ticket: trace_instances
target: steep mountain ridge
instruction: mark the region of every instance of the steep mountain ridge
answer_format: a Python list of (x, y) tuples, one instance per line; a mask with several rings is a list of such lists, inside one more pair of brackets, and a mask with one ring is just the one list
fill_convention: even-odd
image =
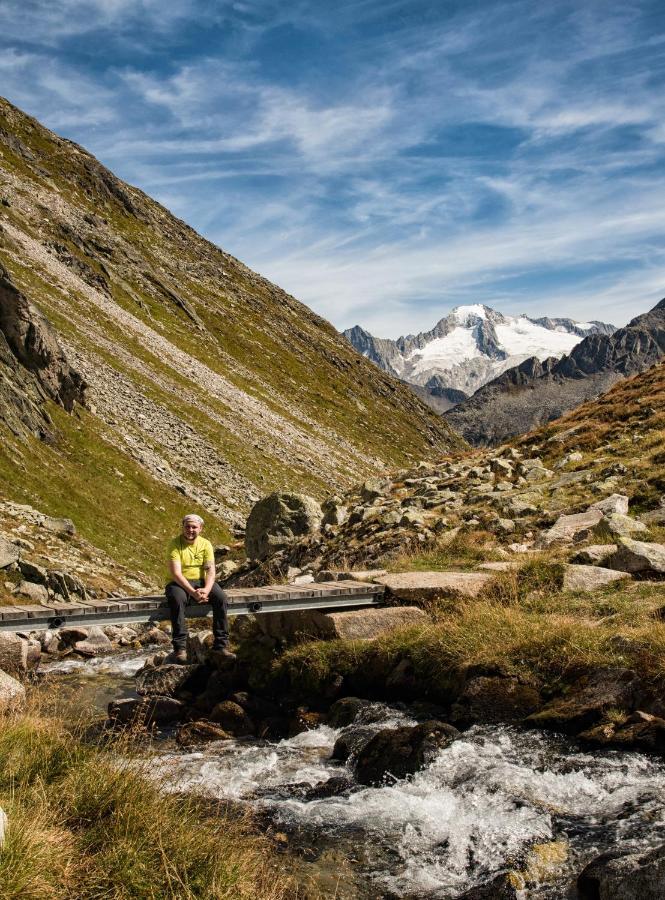
[[(218, 529), (241, 524), (251, 503), (270, 489), (287, 486), (320, 495), (330, 485), (343, 486), (386, 465), (460, 444), (456, 436), (403, 385), (360, 358), (332, 326), (299, 302), (205, 239), (139, 190), (121, 181), (81, 147), (54, 134), (5, 100), (0, 100), (0, 260), (3, 266), (1, 303), (4, 314), (10, 297), (23, 297), (33, 321), (48, 319), (65, 368), (87, 387), (72, 418), (59, 411), (50, 394), (5, 340), (2, 347), (4, 386), (25, 384), (34, 415), (13, 430), (4, 421), (0, 467), (7, 499), (29, 503), (48, 513), (78, 516), (107, 551), (119, 551), (94, 523), (106, 515), (104, 489), (125, 505), (124, 514), (152, 524), (156, 545), (170, 531), (173, 508), (199, 507)], [(84, 492), (87, 477), (101, 478), (96, 516), (91, 513), (94, 498)], [(45, 430), (51, 434), (52, 446), (38, 440)], [(120, 491), (123, 480), (136, 482)], [(43, 469), (33, 472), (31, 459)]]
[[(534, 356), (541, 360), (560, 356), (569, 351), (582, 339), (590, 334), (611, 334), (615, 327), (598, 321), (579, 323), (567, 318), (508, 316), (481, 304), (456, 307), (429, 331), (392, 340), (376, 338), (359, 326), (343, 331), (344, 335), (360, 353), (377, 364), (380, 368), (425, 391), (416, 392), (439, 411), (445, 411), (505, 371)], [(454, 392), (447, 396), (443, 393), (447, 388)]]
[(579, 405), (600, 395), (620, 379), (646, 370), (665, 356), (665, 300), (661, 300), (652, 310), (635, 318), (626, 326), (610, 334), (591, 334), (560, 360), (548, 359), (542, 362), (534, 357), (507, 371), (445, 414), (446, 420), (473, 445), (497, 444), (556, 418)]

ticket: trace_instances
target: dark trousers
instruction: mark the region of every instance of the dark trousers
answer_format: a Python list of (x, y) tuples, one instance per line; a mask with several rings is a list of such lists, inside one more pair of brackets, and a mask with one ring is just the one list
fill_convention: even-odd
[[(175, 582), (170, 582), (165, 589), (165, 594), (169, 605), (171, 617), (173, 646), (175, 650), (186, 649), (187, 636), (188, 632), (184, 611), (188, 603), (195, 602), (180, 585)], [(227, 611), (227, 602), (223, 591), (219, 584), (214, 583), (208, 598), (213, 614), (213, 648), (219, 649), (228, 645), (229, 637), (229, 631)], [(203, 580), (189, 582), (192, 587), (198, 588), (205, 586)]]

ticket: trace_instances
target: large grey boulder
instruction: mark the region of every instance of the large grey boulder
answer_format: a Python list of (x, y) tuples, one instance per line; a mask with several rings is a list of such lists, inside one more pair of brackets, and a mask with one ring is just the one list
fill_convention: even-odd
[(100, 627), (95, 625), (86, 626), (87, 636), (83, 639), (75, 642), (73, 646), (75, 651), (84, 656), (89, 657), (93, 657), (112, 652), (113, 647), (111, 642)]
[(249, 559), (262, 559), (274, 552), (285, 547), (301, 536), (314, 533), (320, 529), (323, 513), (320, 504), (313, 498), (304, 494), (275, 492), (258, 501), (251, 511), (246, 525), (245, 540), (245, 550)]
[(617, 551), (604, 563), (608, 568), (630, 573), (637, 573), (643, 575), (665, 575), (665, 545), (661, 544), (636, 541), (629, 538), (621, 538)]
[(356, 779), (362, 784), (370, 786), (380, 785), (386, 780), (400, 779), (415, 773), (432, 762), (440, 751), (451, 744), (460, 733), (452, 725), (435, 720), (431, 720), (415, 726), (405, 726), (380, 730), (363, 748), (359, 749), (355, 764)]
[(0, 535), (0, 569), (7, 567), (18, 561), (20, 553), (18, 546)]
[(387, 588), (389, 595), (407, 603), (419, 605), (445, 598), (456, 598), (475, 597), (490, 584), (494, 576), (488, 573), (476, 572), (472, 573), (428, 571), (424, 572), (411, 572), (391, 574), (375, 578), (375, 582), (382, 584)]
[(629, 537), (635, 533), (645, 533), (649, 530), (646, 525), (626, 515), (615, 513), (608, 516), (606, 522), (606, 526), (611, 533), (616, 537)]
[(614, 582), (631, 578), (631, 574), (597, 566), (587, 565), (569, 565), (565, 567), (563, 584), (564, 590), (575, 591), (594, 591)]
[(627, 515), (629, 506), (629, 497), (615, 493), (592, 504), (589, 509), (597, 509), (607, 516), (614, 514)]
[(10, 675), (0, 669), (0, 714), (20, 708), (24, 705), (26, 697), (26, 692), (24, 686), (18, 681)]
[(549, 530), (541, 534), (537, 542), (537, 546), (543, 548), (556, 544), (562, 544), (578, 542), (587, 538), (592, 534), (594, 529), (604, 517), (602, 511), (597, 509), (590, 509), (582, 513), (571, 515), (562, 515)]
[(325, 612), (314, 610), (264, 614), (257, 617), (257, 622), (263, 633), (273, 638), (286, 640), (304, 636), (311, 639), (373, 640), (395, 629), (426, 624), (431, 620), (424, 611), (414, 606), (396, 606), (378, 609), (363, 609), (334, 612)]
[(13, 632), (0, 632), (0, 669), (13, 676), (19, 676), (36, 667), (39, 662), (41, 651), (41, 646), (39, 642), (25, 639)]
[(49, 599), (48, 591), (45, 585), (34, 583), (23, 579), (13, 593), (20, 598), (17, 602), (20, 604), (26, 599), (30, 600), (33, 604), (47, 603)]

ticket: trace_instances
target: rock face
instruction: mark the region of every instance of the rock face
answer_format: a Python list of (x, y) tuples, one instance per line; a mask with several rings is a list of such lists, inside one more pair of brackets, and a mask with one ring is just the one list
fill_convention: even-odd
[(665, 895), (665, 844), (642, 853), (622, 853), (618, 851), (603, 854), (592, 861), (579, 876), (577, 886), (581, 900), (661, 900)]
[(356, 761), (355, 768), (356, 779), (362, 784), (369, 785), (379, 785), (388, 778), (399, 779), (415, 773), (432, 761), (439, 751), (446, 747), (458, 736), (459, 732), (452, 726), (433, 720), (414, 726), (405, 726), (394, 729), (382, 729), (359, 751)]
[(25, 703), (26, 693), (24, 686), (14, 678), (0, 669), (0, 714), (22, 707)]
[(245, 549), (249, 559), (262, 559), (279, 549), (286, 547), (299, 537), (314, 533), (320, 528), (323, 515), (321, 507), (315, 499), (306, 495), (286, 493), (274, 493), (259, 501), (252, 509), (247, 521), (245, 536)]
[(68, 362), (51, 325), (42, 314), (15, 285), (9, 273), (0, 262), (0, 365), (6, 376), (0, 386), (0, 406), (5, 420), (15, 432), (22, 433), (27, 426), (28, 430), (40, 432), (47, 428), (48, 419), (41, 407), (42, 401), (48, 397), (71, 411), (75, 403), (84, 404), (86, 383), (83, 378)]
[(567, 355), (558, 360), (551, 358), (542, 362), (535, 356), (509, 370), (482, 387), (470, 398), (444, 414), (445, 419), (467, 440), (474, 445), (498, 444), (513, 436), (550, 421), (590, 399), (598, 396), (622, 378), (642, 372), (659, 361), (665, 354), (665, 299), (649, 312), (635, 318), (624, 328), (619, 329), (612, 334), (592, 334), (585, 338)]

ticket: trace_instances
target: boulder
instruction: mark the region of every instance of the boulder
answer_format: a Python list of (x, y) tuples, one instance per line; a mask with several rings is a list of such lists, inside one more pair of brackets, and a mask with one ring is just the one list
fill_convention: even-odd
[(385, 586), (391, 596), (408, 603), (420, 605), (446, 598), (456, 598), (476, 597), (486, 588), (493, 579), (492, 575), (479, 572), (471, 573), (430, 571), (432, 572), (411, 572), (387, 575), (376, 578), (376, 582)]
[(616, 552), (618, 548), (617, 544), (603, 544), (601, 545), (590, 545), (582, 549), (572, 558), (571, 562), (593, 566), (604, 566), (607, 560)]
[(243, 708), (238, 704), (230, 700), (220, 702), (213, 708), (210, 714), (210, 719), (214, 722), (219, 724), (223, 730), (235, 736), (243, 736), (255, 734), (255, 726)]
[(0, 669), (0, 714), (6, 713), (22, 707), (26, 699), (26, 692), (24, 686), (18, 681), (10, 675)]
[(303, 494), (289, 493), (273, 493), (258, 501), (252, 509), (247, 520), (245, 535), (245, 548), (248, 559), (262, 559), (279, 549), (284, 548), (301, 536), (314, 533), (319, 530), (323, 516), (323, 512), (318, 502), (313, 498)]
[(533, 686), (520, 683), (517, 678), (479, 675), (468, 680), (451, 711), (451, 721), (462, 728), (478, 723), (516, 722), (522, 720), (539, 708), (541, 701), (540, 692)]
[(141, 642), (146, 644), (165, 645), (170, 643), (170, 637), (161, 629), (153, 625), (144, 632)]
[(115, 724), (124, 725), (137, 725), (168, 724), (180, 720), (186, 712), (185, 704), (176, 699), (169, 697), (156, 696), (154, 697), (138, 699), (134, 698), (112, 701), (108, 707), (108, 719)]
[(46, 568), (30, 561), (22, 559), (19, 563), (19, 568), (25, 580), (38, 584), (46, 585), (48, 578), (48, 572)]
[(623, 722), (613, 720), (601, 723), (579, 734), (577, 738), (598, 747), (655, 753), (662, 754), (665, 750), (665, 720), (657, 716), (638, 710), (633, 713)]
[(390, 479), (370, 478), (363, 483), (360, 491), (362, 500), (367, 503), (386, 495), (390, 493), (392, 487), (392, 483)]
[(17, 545), (8, 540), (4, 536), (0, 536), (0, 569), (5, 568), (19, 561), (20, 551)]
[(564, 577), (563, 584), (564, 590), (573, 591), (594, 591), (602, 588), (611, 583), (632, 578), (630, 574), (602, 567), (589, 565), (566, 565), (564, 571)]
[(657, 543), (650, 543), (638, 541), (628, 538), (622, 538), (615, 553), (606, 560), (605, 565), (610, 568), (620, 571), (643, 575), (665, 575), (665, 545)]
[(11, 675), (20, 675), (25, 674), (28, 670), (28, 641), (22, 638), (14, 632), (0, 632), (0, 670)]
[(185, 724), (180, 727), (176, 735), (176, 742), (179, 746), (187, 748), (212, 741), (225, 740), (231, 739), (231, 736), (219, 725), (203, 720), (197, 720)]
[(580, 900), (661, 900), (665, 895), (665, 845), (661, 845), (643, 852), (633, 853), (623, 852), (619, 849), (600, 855), (587, 865), (578, 878), (577, 885)]
[(629, 497), (615, 493), (601, 500), (591, 504), (590, 509), (599, 509), (605, 516), (609, 516), (613, 514), (627, 515), (629, 506)]
[(440, 721), (432, 720), (418, 725), (384, 729), (376, 733), (372, 738), (357, 754), (355, 765), (356, 778), (362, 785), (375, 786), (384, 783), (387, 778), (398, 779), (415, 773), (432, 762), (440, 750), (448, 746), (460, 734), (454, 727)]
[(185, 687), (190, 679), (199, 667), (195, 665), (185, 665), (167, 664), (154, 668), (143, 669), (136, 675), (136, 691), (139, 696), (153, 696), (157, 695), (172, 696)]
[(376, 727), (371, 725), (352, 725), (342, 730), (338, 736), (335, 742), (332, 753), (332, 759), (339, 761), (344, 762), (357, 755), (373, 738), (377, 732)]
[(87, 657), (93, 657), (105, 654), (111, 652), (113, 648), (112, 644), (101, 628), (95, 625), (87, 626), (87, 637), (74, 643), (73, 649), (80, 654)]
[(331, 727), (336, 729), (345, 727), (351, 725), (362, 712), (372, 708), (371, 701), (355, 697), (344, 697), (332, 704), (328, 711), (327, 720), (327, 724)]
[(415, 607), (390, 607), (378, 609), (370, 608), (327, 613), (317, 610), (290, 611), (277, 613), (267, 613), (257, 617), (257, 623), (264, 634), (274, 639), (287, 641), (300, 638), (331, 640), (336, 639), (374, 639), (396, 628), (425, 624), (430, 621), (428, 615)]
[(607, 517), (605, 522), (603, 523), (610, 532), (617, 537), (629, 537), (635, 533), (645, 533), (649, 531), (646, 525), (628, 516), (617, 513), (613, 513)]
[(475, 887), (457, 896), (457, 900), (522, 900), (525, 895), (524, 889), (527, 885), (521, 873), (512, 870), (500, 874), (491, 881)]
[(574, 734), (586, 730), (602, 721), (609, 710), (631, 710), (635, 705), (641, 686), (639, 679), (633, 671), (627, 669), (608, 667), (603, 667), (594, 670), (581, 678), (571, 686), (570, 690), (565, 696), (555, 698), (538, 711), (529, 716), (526, 721), (528, 725)]
[(38, 584), (23, 580), (14, 591), (14, 595), (19, 597), (29, 599), (33, 604), (47, 603), (49, 599), (47, 588), (43, 584)]
[(340, 526), (345, 522), (348, 517), (348, 506), (343, 504), (339, 498), (332, 498), (325, 501), (322, 506), (323, 517), (322, 522), (322, 526), (328, 525), (335, 526)]
[(57, 534), (63, 534), (72, 535), (76, 534), (76, 527), (72, 520), (67, 518), (44, 516), (41, 522), (41, 526), (47, 530)]
[(591, 509), (582, 513), (571, 515), (561, 515), (550, 529), (541, 534), (537, 542), (537, 547), (544, 548), (554, 544), (576, 543), (586, 539), (593, 533), (595, 528), (603, 518), (603, 513), (596, 509)]

